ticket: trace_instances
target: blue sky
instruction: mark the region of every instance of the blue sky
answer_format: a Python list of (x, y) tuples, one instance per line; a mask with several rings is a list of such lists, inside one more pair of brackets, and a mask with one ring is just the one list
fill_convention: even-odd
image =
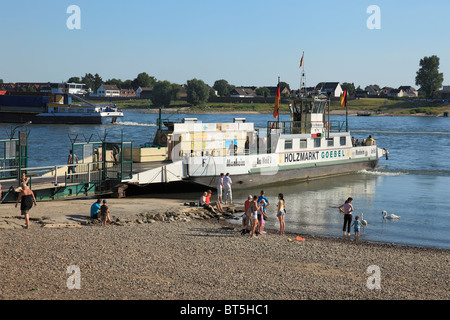
[[(318, 0), (314, 1), (292, 0), (283, 1), (247, 0), (170, 0), (158, 1), (70, 0), (12, 1), (0, 0), (0, 78), (7, 82), (54, 82), (65, 81), (72, 76), (82, 76), (86, 73), (97, 73), (105, 80), (112, 78), (133, 79), (144, 71), (160, 80), (166, 80), (181, 84), (193, 78), (201, 79), (212, 86), (217, 79), (224, 79), (237, 86), (274, 86), (279, 78), (297, 89), (300, 83), (299, 61), (304, 50), (305, 56), (306, 86), (313, 86), (322, 81), (352, 82), (363, 87), (370, 84), (385, 86), (415, 85), (415, 76), (421, 57), (433, 55), (440, 56), (440, 71), (444, 73), (444, 84), (450, 84), (450, 25), (449, 21), (450, 2), (446, 0), (413, 1), (399, 0), (346, 0), (338, 1)], [(365, 10), (371, 5), (377, 5), (381, 11), (381, 30), (369, 30), (365, 23), (370, 16)], [(81, 30), (69, 30), (65, 24), (70, 15), (66, 11), (71, 4), (81, 8)]]

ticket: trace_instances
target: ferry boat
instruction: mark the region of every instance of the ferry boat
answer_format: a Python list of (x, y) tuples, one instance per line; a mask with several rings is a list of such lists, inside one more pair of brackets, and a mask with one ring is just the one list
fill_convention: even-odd
[[(117, 119), (124, 116), (122, 111), (112, 105), (95, 105), (74, 94), (68, 93), (36, 92), (7, 92), (0, 96), (0, 122), (9, 123), (22, 123), (30, 121), (36, 124), (98, 124), (115, 123)], [(72, 100), (78, 100), (79, 104), (74, 104)]]
[(311, 98), (293, 98), (290, 105), (290, 121), (268, 121), (265, 129), (258, 129), (244, 118), (235, 118), (232, 123), (203, 123), (194, 118), (186, 118), (178, 122), (168, 121), (164, 122), (161, 118), (161, 111), (158, 121), (158, 127), (153, 143), (153, 147), (166, 148), (167, 158), (166, 162), (179, 164), (179, 170), (173, 166), (170, 170), (178, 170), (183, 180), (216, 189), (220, 173), (230, 173), (233, 183), (233, 188), (248, 188), (282, 182), (308, 180), (353, 173), (362, 170), (374, 169), (378, 164), (380, 158), (388, 154), (387, 150), (374, 145), (354, 146), (346, 121), (330, 121), (330, 115), (326, 120), (326, 110), (330, 102), (327, 98), (313, 97)]

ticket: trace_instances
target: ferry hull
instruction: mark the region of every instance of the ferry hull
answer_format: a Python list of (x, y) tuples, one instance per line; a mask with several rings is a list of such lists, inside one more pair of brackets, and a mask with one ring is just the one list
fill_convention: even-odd
[[(371, 170), (378, 166), (378, 159), (370, 160), (344, 163), (340, 164), (315, 165), (306, 167), (287, 169), (274, 170), (274, 171), (267, 170), (264, 172), (230, 175), (233, 182), (232, 189), (245, 189), (265, 186), (266, 185), (280, 184), (298, 181), (298, 182), (330, 177), (354, 173), (363, 170)], [(217, 186), (218, 180), (218, 176), (189, 176), (186, 180), (192, 183), (215, 189)]]

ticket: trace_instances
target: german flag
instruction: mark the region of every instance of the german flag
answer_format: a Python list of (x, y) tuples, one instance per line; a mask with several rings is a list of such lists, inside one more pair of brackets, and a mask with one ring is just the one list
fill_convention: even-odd
[(277, 119), (279, 115), (279, 103), (281, 95), (280, 92), (280, 85), (278, 82), (276, 95), (275, 102), (275, 107), (273, 113), (274, 118)]
[(303, 65), (304, 54), (303, 53), (301, 60), (300, 59), (300, 64), (299, 68), (301, 68)]
[(341, 95), (340, 102), (342, 107), (345, 108), (347, 107), (347, 90), (344, 90), (343, 94)]

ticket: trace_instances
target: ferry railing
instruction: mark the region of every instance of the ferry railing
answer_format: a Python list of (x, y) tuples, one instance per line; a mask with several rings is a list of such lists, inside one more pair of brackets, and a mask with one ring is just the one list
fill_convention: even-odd
[(311, 131), (312, 125), (311, 127), (311, 122), (297, 121), (268, 121), (267, 126), (267, 136), (269, 136), (273, 129), (277, 131), (277, 133), (286, 134), (294, 134), (307, 133)]
[[(21, 173), (21, 167), (26, 167), (28, 162), (28, 158), (27, 149), (26, 145), (21, 145), (20, 139), (13, 138), (11, 139), (4, 139), (0, 140), (0, 180), (7, 179), (11, 179), (20, 177)], [(14, 135), (14, 131), (17, 127), (16, 126), (11, 134), (12, 137)]]
[[(275, 129), (277, 133), (286, 134), (306, 134), (311, 133), (312, 123), (308, 121), (267, 121), (267, 137)], [(323, 123), (324, 129), (325, 131), (330, 130), (330, 132), (340, 132), (345, 131), (345, 121), (332, 120), (328, 125), (328, 121)]]
[[(49, 184), (55, 186), (63, 185), (66, 186), (70, 184), (99, 184), (102, 182), (104, 169), (103, 162), (92, 162), (90, 163), (86, 163), (67, 165), (60, 165), (39, 167), (21, 168), (22, 173), (24, 173), (29, 180), (29, 187), (31, 188), (39, 184)], [(0, 179), (1, 183), (15, 183), (20, 187), (20, 181), (19, 177), (14, 179)], [(0, 176), (3, 176), (6, 172), (16, 171), (16, 169), (0, 169)]]

